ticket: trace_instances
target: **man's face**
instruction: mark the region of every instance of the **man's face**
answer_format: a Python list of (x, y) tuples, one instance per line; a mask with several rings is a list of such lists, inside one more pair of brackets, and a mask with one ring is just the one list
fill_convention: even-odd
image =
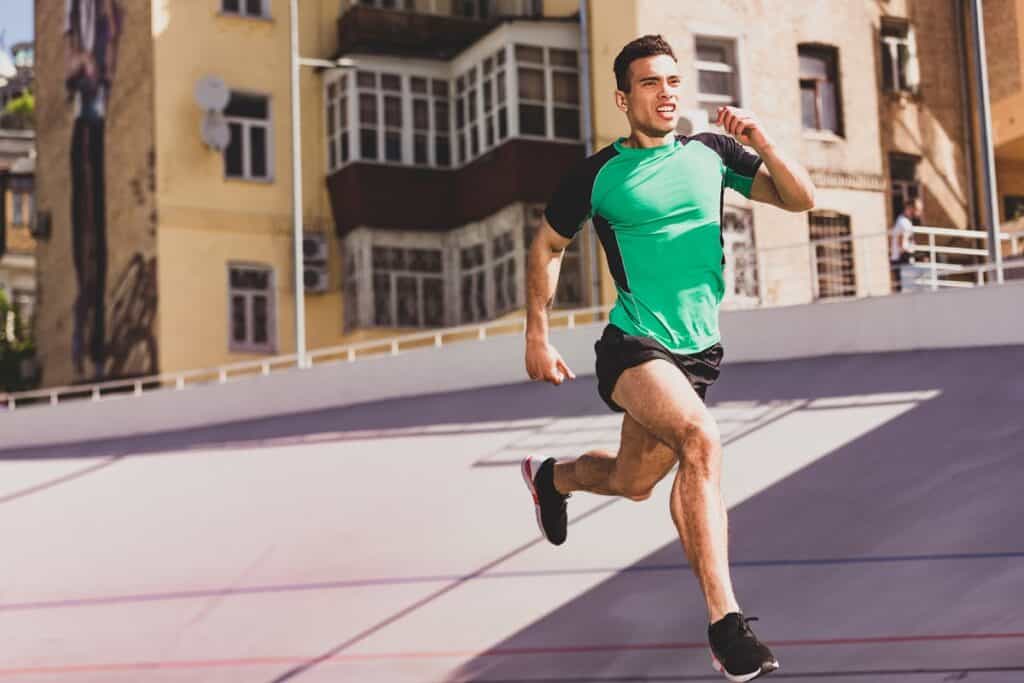
[(616, 92), (616, 100), (619, 107), (626, 115), (632, 129), (637, 130), (651, 136), (665, 135), (674, 131), (678, 122), (679, 116), (678, 106), (681, 81), (676, 61), (667, 55), (658, 55), (634, 60), (629, 67), (630, 93)]

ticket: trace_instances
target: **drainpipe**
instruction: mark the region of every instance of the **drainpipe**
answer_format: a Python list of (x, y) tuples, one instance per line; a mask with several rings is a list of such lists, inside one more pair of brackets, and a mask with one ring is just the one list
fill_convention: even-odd
[(996, 281), (1001, 284), (1004, 280), (1003, 276), (998, 208), (995, 184), (995, 166), (992, 141), (990, 102), (981, 0), (971, 0), (973, 43), (978, 94), (979, 115), (981, 130), (981, 142), (983, 158), (982, 168), (984, 175), (985, 208), (987, 213), (988, 247), (990, 262), (995, 267)]
[[(579, 17), (581, 49), (581, 76), (582, 130), (586, 156), (590, 156), (594, 149), (594, 138), (592, 124), (592, 105), (590, 72), (591, 68), (588, 12), (590, 3), (586, 0), (579, 0)], [(591, 306), (600, 306), (600, 270), (598, 265), (600, 256), (596, 234), (592, 229), (589, 233), (590, 253)]]

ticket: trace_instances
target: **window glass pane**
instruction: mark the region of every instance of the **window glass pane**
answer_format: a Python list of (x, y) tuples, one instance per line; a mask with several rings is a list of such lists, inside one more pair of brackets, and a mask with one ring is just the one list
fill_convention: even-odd
[(426, 135), (422, 134), (416, 134), (414, 137), (414, 163), (419, 164), (426, 164), (429, 162), (428, 155), (428, 140)]
[(503, 107), (498, 110), (497, 116), (498, 118), (498, 139), (505, 139), (508, 135), (507, 109)]
[(461, 318), (463, 323), (473, 322), (478, 319), (473, 303), (474, 302), (473, 287), (475, 279), (470, 274), (461, 278), (460, 294), (461, 306)]
[(461, 163), (465, 162), (467, 158), (466, 139), (465, 132), (457, 136), (458, 152), (458, 162)]
[(707, 71), (698, 71), (699, 92), (706, 94), (724, 95), (728, 96), (732, 95), (732, 83), (733, 75), (727, 72)]
[(231, 92), (229, 101), (224, 111), (224, 116), (228, 117), (262, 119), (268, 118), (268, 98), (263, 96), (249, 95), (236, 92)]
[(377, 142), (377, 132), (373, 129), (361, 129), (360, 136), (361, 158), (369, 160), (376, 160), (378, 157)]
[(249, 15), (254, 16), (262, 16), (263, 12), (262, 4), (263, 0), (246, 0), (246, 10)]
[(435, 101), (434, 106), (435, 110), (434, 115), (435, 115), (434, 126), (435, 130), (440, 131), (447, 132), (450, 125), (450, 120), (449, 105), (447, 101)]
[(496, 100), (499, 105), (505, 102), (506, 98), (506, 81), (504, 72), (500, 72), (496, 78), (496, 84), (497, 96)]
[(520, 68), (518, 71), (518, 90), (520, 98), (524, 99), (542, 101), (545, 99), (546, 91), (544, 80), (544, 71), (535, 69)]
[(531, 135), (546, 136), (545, 111), (544, 106), (536, 105), (520, 105), (519, 110), (519, 116), (520, 132), (525, 135)]
[(376, 73), (365, 71), (358, 71), (356, 76), (357, 84), (360, 88), (376, 88)]
[(436, 249), (409, 249), (409, 258), (408, 269), (412, 271), (424, 273), (438, 273), (442, 272), (442, 260), (441, 251)]
[(360, 94), (359, 97), (360, 122), (364, 124), (377, 125), (377, 96), (374, 94)]
[(439, 278), (424, 278), (422, 281), (424, 312), (423, 325), (434, 327), (444, 326), (444, 295), (443, 280)]
[(232, 341), (239, 343), (245, 343), (246, 339), (246, 314), (245, 297), (241, 295), (233, 295), (231, 301)]
[(257, 295), (252, 298), (253, 306), (253, 342), (256, 344), (267, 344), (269, 340), (268, 296), (263, 295)]
[(828, 130), (839, 133), (838, 116), (838, 112), (835, 85), (829, 81), (820, 85), (822, 113), (822, 128)]
[(697, 54), (697, 60), (701, 61), (721, 63), (731, 63), (729, 56), (729, 52), (724, 45), (698, 41), (696, 50)]
[(494, 54), (496, 63), (499, 67), (505, 63), (506, 56), (506, 52), (504, 47)]
[(413, 127), (417, 130), (429, 130), (429, 106), (427, 100), (418, 99), (413, 101)]
[(823, 56), (803, 53), (799, 54), (799, 75), (801, 79), (809, 78), (824, 79), (828, 79), (827, 61)]
[(238, 13), (240, 6), (240, 0), (222, 0), (222, 8), (224, 12)]
[(469, 133), (470, 151), (471, 157), (475, 157), (479, 155), (480, 151), (480, 146), (478, 127), (474, 125), (469, 128)]
[(485, 147), (489, 148), (494, 146), (495, 142), (495, 137), (494, 122), (492, 117), (488, 117), (486, 120), (485, 129)]
[(384, 96), (384, 105), (385, 125), (389, 127), (400, 128), (402, 125), (402, 102), (401, 98), (392, 96)]
[(473, 66), (466, 74), (467, 81), (467, 85), (471, 87), (477, 83), (477, 68)]
[(477, 93), (476, 89), (470, 89), (467, 94), (467, 98), (466, 103), (468, 120), (471, 122), (476, 121), (477, 117)]
[(554, 131), (555, 137), (561, 138), (578, 139), (580, 136), (579, 109), (560, 108), (556, 107), (554, 110)]
[(543, 48), (523, 45), (515, 45), (515, 54), (517, 62), (526, 62), (543, 64)]
[(251, 176), (261, 178), (268, 176), (267, 151), (267, 132), (265, 128), (261, 126), (252, 126), (250, 129), (250, 154)]
[(517, 271), (517, 263), (515, 258), (506, 262), (506, 277), (505, 286), (507, 294), (507, 300), (510, 308), (514, 307), (518, 305)]
[(447, 81), (435, 79), (432, 82), (432, 91), (435, 96), (443, 97), (447, 97), (449, 93), (449, 85)]
[(329, 103), (335, 100), (337, 96), (337, 82), (330, 82), (327, 87), (327, 97)]
[(378, 326), (388, 326), (392, 325), (391, 307), (391, 276), (386, 273), (374, 273), (373, 278), (374, 314), (374, 324)]
[(802, 119), (803, 127), (809, 129), (818, 129), (816, 109), (816, 90), (812, 84), (801, 84), (801, 99)]
[(465, 78), (462, 76), (458, 76), (456, 80), (456, 93), (461, 94), (465, 89)]
[(410, 77), (410, 88), (413, 93), (427, 93), (427, 79), (422, 77)]
[(493, 102), (492, 95), (492, 86), (491, 81), (485, 81), (482, 86), (483, 103), (485, 112), (491, 111)]
[(348, 133), (341, 133), (341, 162), (346, 162), (350, 158), (349, 151), (349, 142)]
[(483, 71), (484, 75), (488, 75), (492, 73), (493, 69), (493, 57), (486, 57), (483, 62)]
[(576, 51), (551, 48), (549, 50), (549, 58), (551, 65), (569, 67), (577, 67), (577, 55)]
[(460, 266), (462, 270), (471, 269), (483, 265), (484, 259), (484, 245), (480, 244), (460, 249)]
[(569, 104), (579, 104), (579, 92), (578, 75), (574, 73), (553, 72), (552, 77), (553, 97), (555, 102)]
[(342, 97), (339, 101), (340, 127), (343, 129), (347, 128), (348, 124), (348, 113), (347, 98)]
[(327, 108), (327, 132), (328, 136), (333, 136), (336, 129), (336, 109), (333, 103), (330, 103)]
[(385, 160), (399, 162), (402, 160), (401, 149), (401, 135), (399, 132), (387, 131), (385, 134)]
[(401, 91), (401, 80), (399, 75), (393, 74), (381, 74), (380, 78), (381, 80), (381, 89), (387, 91)]
[(479, 320), (488, 316), (488, 310), (486, 298), (486, 272), (483, 270), (477, 272), (475, 279), (474, 289), (476, 309)]
[(243, 175), (242, 161), (243, 127), (240, 123), (233, 122), (229, 124), (230, 136), (230, 141), (228, 146), (225, 151), (225, 172), (228, 177), (238, 177)]
[(399, 326), (420, 326), (417, 278), (409, 276), (398, 276), (397, 281), (397, 310)]
[(436, 165), (444, 167), (450, 166), (451, 160), (450, 139), (446, 136), (437, 136), (435, 139), (435, 161)]
[(493, 277), (495, 289), (495, 296), (496, 312), (500, 313), (507, 309), (508, 304), (506, 300), (504, 284), (505, 276), (505, 263), (501, 262), (495, 265), (493, 273)]
[(332, 170), (337, 167), (337, 152), (335, 142), (333, 138), (328, 138), (327, 144), (328, 146), (328, 168)]

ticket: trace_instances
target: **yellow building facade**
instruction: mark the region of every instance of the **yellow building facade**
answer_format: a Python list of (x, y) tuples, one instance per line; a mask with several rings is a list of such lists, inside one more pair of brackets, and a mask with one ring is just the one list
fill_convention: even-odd
[[(828, 0), (768, 7), (761, 3), (689, 3), (655, 0), (299, 0), (300, 55), (354, 61), (354, 70), (300, 68), (306, 347), (314, 348), (514, 315), (525, 301), (525, 251), (551, 189), (573, 161), (627, 133), (624, 116), (614, 107), (612, 61), (625, 42), (645, 33), (662, 33), (674, 47), (683, 77), (683, 134), (711, 128), (707, 114), (722, 103), (754, 110), (785, 153), (804, 163), (819, 187), (815, 213), (791, 214), (726, 193), (723, 224), (730, 270), (728, 305), (789, 304), (836, 296), (880, 294), (889, 291), (886, 231), (900, 202), (913, 195), (925, 197), (925, 223), (973, 228), (971, 91), (962, 57), (965, 46), (964, 13), (911, 0), (886, 3)], [(41, 294), (36, 329), (46, 385), (214, 366), (295, 351), (289, 5), (285, 0), (95, 1), (100, 21), (88, 25), (61, 0), (37, 2), (37, 70), (39, 85), (39, 208), (51, 231), (38, 245)], [(1015, 28), (1017, 66), (993, 72), (1001, 189), (1008, 198), (1024, 181), (1015, 157), (1024, 119), (1014, 118), (1020, 89), (1020, 31)], [(616, 289), (589, 229), (569, 251), (559, 303), (569, 307), (612, 303)], [(805, 244), (820, 237), (848, 240), (839, 275), (824, 272)], [(226, 102), (209, 105), (211, 82), (224, 85)]]

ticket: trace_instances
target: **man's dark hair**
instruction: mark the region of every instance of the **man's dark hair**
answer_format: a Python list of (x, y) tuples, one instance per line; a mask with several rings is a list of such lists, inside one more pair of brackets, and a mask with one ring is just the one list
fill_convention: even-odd
[(631, 63), (635, 60), (663, 54), (669, 56), (676, 62), (676, 57), (671, 47), (661, 35), (648, 34), (640, 37), (625, 45), (613, 62), (617, 88), (621, 91), (626, 93), (630, 92), (629, 68)]

